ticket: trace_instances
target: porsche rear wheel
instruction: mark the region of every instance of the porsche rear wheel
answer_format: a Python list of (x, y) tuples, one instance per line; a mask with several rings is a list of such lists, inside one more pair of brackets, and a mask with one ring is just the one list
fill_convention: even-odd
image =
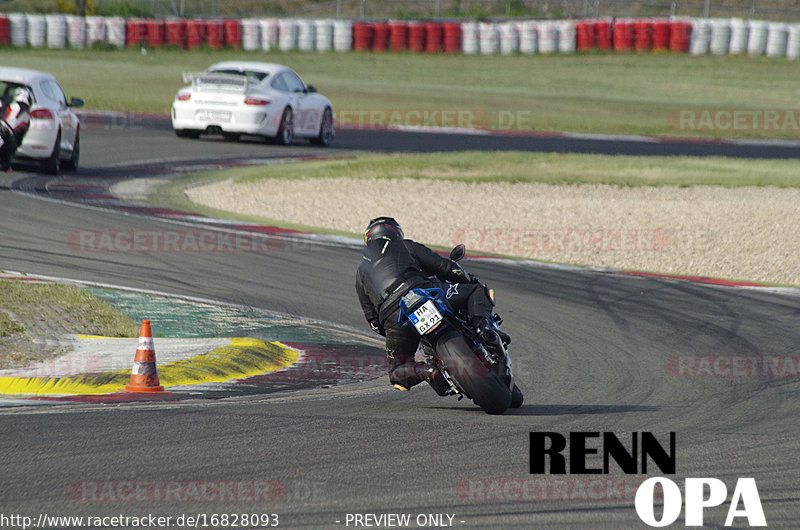
[(60, 129), (55, 140), (53, 149), (49, 157), (42, 162), (42, 167), (45, 173), (56, 175), (60, 173), (61, 167), (61, 162), (60, 158), (61, 152), (61, 132)]
[(331, 143), (335, 136), (334, 122), (332, 110), (328, 107), (326, 107), (323, 113), (321, 122), (319, 135), (308, 140), (313, 144), (322, 146), (326, 146)]
[(278, 131), (278, 133), (275, 138), (275, 142), (281, 145), (287, 145), (291, 144), (294, 138), (294, 127), (293, 112), (291, 108), (287, 107), (283, 113)]
[(73, 147), (70, 159), (64, 161), (62, 165), (64, 169), (71, 171), (76, 171), (79, 165), (80, 147), (80, 141), (79, 132), (76, 132), (75, 138), (73, 143)]

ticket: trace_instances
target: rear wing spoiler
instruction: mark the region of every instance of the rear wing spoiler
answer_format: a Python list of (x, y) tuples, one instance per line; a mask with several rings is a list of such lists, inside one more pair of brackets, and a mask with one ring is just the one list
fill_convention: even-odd
[(249, 85), (249, 80), (247, 76), (230, 74), (209, 72), (195, 73), (183, 72), (183, 79), (184, 83), (191, 83), (193, 88), (198, 91), (207, 90), (220, 90), (234, 92), (246, 92)]

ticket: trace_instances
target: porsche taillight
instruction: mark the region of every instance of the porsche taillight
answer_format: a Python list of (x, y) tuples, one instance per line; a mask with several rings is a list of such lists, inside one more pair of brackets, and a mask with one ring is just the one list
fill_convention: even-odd
[(262, 105), (268, 105), (272, 102), (270, 100), (262, 99), (258, 98), (246, 97), (244, 101), (245, 105), (257, 105), (255, 106)]
[(36, 109), (31, 112), (30, 115), (31, 118), (40, 119), (51, 120), (55, 119), (55, 117), (51, 110), (47, 109)]
[(191, 94), (189, 93), (185, 93), (187, 94), (179, 94), (176, 96), (176, 100), (181, 101), (189, 101), (191, 98)]

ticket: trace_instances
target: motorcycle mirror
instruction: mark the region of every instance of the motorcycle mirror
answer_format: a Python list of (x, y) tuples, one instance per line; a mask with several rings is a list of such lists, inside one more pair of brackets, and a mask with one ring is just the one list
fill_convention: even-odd
[(460, 244), (453, 249), (450, 254), (450, 259), (457, 262), (464, 258), (465, 254), (465, 244)]

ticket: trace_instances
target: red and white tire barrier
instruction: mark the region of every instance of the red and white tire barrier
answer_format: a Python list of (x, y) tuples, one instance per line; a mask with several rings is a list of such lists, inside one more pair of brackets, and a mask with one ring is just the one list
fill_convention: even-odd
[(84, 48), (100, 43), (117, 47), (136, 46), (155, 48), (167, 46), (189, 49), (205, 46), (214, 49), (227, 48), (260, 51), (342, 52), (347, 51), (408, 51), (422, 53), (456, 53), (490, 55), (573, 53), (600, 50), (624, 52), (666, 51), (696, 55), (712, 54), (716, 55), (739, 54), (800, 59), (800, 25), (756, 20), (699, 18), (518, 20), (488, 21), (376, 21), (354, 20), (250, 18), (242, 19), (154, 19), (47, 14), (0, 14), (0, 46), (47, 48)]

